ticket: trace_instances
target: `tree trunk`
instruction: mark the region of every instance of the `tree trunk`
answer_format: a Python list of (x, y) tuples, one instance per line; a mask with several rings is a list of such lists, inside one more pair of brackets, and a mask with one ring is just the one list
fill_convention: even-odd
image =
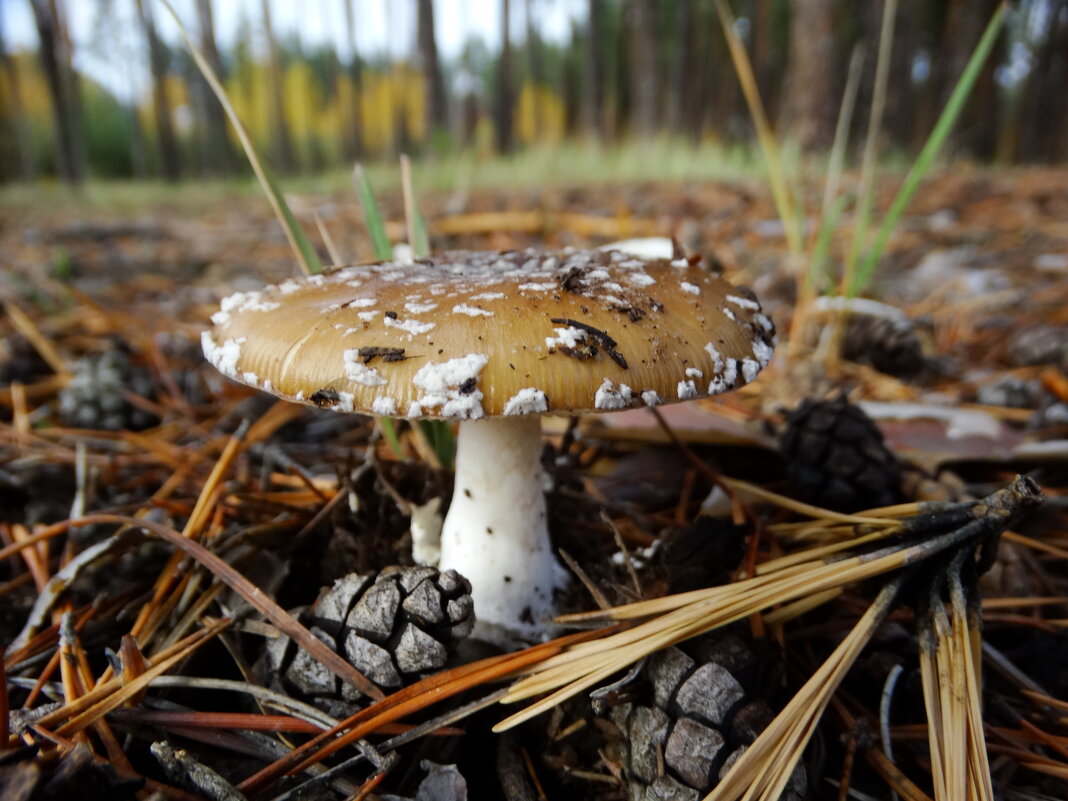
[[(204, 79), (193, 81), (193, 86), (198, 96), (198, 103), (203, 111), (204, 131), (202, 146), (202, 161), (210, 172), (228, 174), (234, 172), (237, 162), (232, 144), (228, 134), (225, 112)], [(223, 63), (217, 47), (212, 6), (212, 0), (195, 0), (199, 31), (199, 46), (209, 64), (222, 82), (226, 79)]]
[(55, 126), (53, 141), (57, 174), (62, 181), (75, 186), (83, 180), (83, 161), (81, 157), (80, 132), (80, 112), (76, 100), (74, 82), (69, 55), (69, 43), (61, 17), (62, 12), (58, 0), (30, 0), (40, 41), (40, 56), (49, 90)]
[(494, 118), (497, 149), (499, 153), (505, 154), (511, 152), (513, 145), (513, 99), (512, 76), (512, 57), (509, 26), (510, 18), (510, 0), (501, 0), (501, 50), (497, 72), (496, 100)]
[(1062, 160), (1068, 156), (1068, 112), (1065, 108), (1064, 89), (1068, 82), (1068, 0), (1054, 0), (1049, 10), (1049, 24), (1043, 39), (1037, 45), (1033, 54), (1033, 65), (1025, 85), (1019, 93), (1018, 113), (1016, 119), (1004, 125), (1000, 150), (1009, 158), (1025, 162)]
[(670, 86), (668, 90), (667, 124), (670, 131), (677, 136), (685, 129), (684, 116), (687, 108), (694, 100), (694, 76), (691, 71), (695, 36), (695, 3), (687, 1), (676, 4), (673, 10), (674, 15), (670, 68)]
[(418, 0), (418, 29), (417, 33), (419, 57), (424, 78), (425, 86), (427, 115), (431, 134), (447, 131), (448, 127), (447, 102), (444, 82), (439, 59), (435, 31), (433, 5), (432, 0)]
[(155, 28), (151, 7), (142, 0), (136, 0), (139, 19), (148, 45), (150, 66), (153, 83), (153, 103), (159, 149), (160, 163), (164, 177), (169, 181), (177, 181), (180, 176), (180, 161), (166, 85), (167, 71), (167, 55)]
[(36, 178), (36, 167), (30, 142), (30, 134), (23, 108), (18, 68), (8, 53), (2, 35), (0, 35), (0, 60), (7, 78), (10, 95), (10, 106), (0, 112), (10, 133), (14, 148), (13, 164), (9, 166), (0, 166), (0, 179), (19, 179), (29, 182)]
[(269, 95), (268, 104), (272, 137), (272, 160), (276, 169), (282, 172), (292, 172), (296, 166), (296, 159), (285, 112), (282, 64), (280, 52), (273, 30), (270, 11), (270, 0), (261, 0), (261, 5), (265, 34), (268, 46), (268, 67)]
[[(940, 105), (943, 109), (968, 62), (1000, 0), (955, 0), (950, 5), (943, 34), (943, 42), (940, 54), (944, 59), (945, 69)], [(985, 64), (973, 88), (972, 93), (957, 123), (954, 139), (959, 147), (979, 158), (992, 158), (995, 149), (998, 114), (997, 89), (995, 73), (998, 56), (996, 47)]]
[(361, 142), (359, 126), (359, 90), (361, 74), (361, 67), (356, 42), (354, 0), (344, 0), (346, 39), (348, 46), (348, 74), (351, 84), (347, 85), (352, 91), (346, 90), (346, 95), (341, 98), (342, 122), (342, 153), (348, 162), (357, 158), (361, 151)]
[(588, 0), (588, 11), (585, 38), (583, 85), (583, 126), (588, 136), (603, 139), (604, 69), (604, 0)]
[(630, 81), (632, 108), (632, 131), (639, 136), (653, 136), (656, 132), (659, 115), (656, 46), (656, 8), (652, 0), (629, 0), (627, 11), (627, 24), (629, 28), (630, 58)]
[(816, 151), (828, 149), (833, 141), (840, 85), (836, 55), (835, 28), (838, 0), (795, 0), (791, 7), (790, 40), (786, 86), (783, 96), (781, 122), (788, 134), (806, 150)]
[(542, 45), (535, 20), (534, 7), (534, 0), (524, 0), (526, 45), (530, 81), (535, 84), (543, 84), (546, 79), (542, 54)]

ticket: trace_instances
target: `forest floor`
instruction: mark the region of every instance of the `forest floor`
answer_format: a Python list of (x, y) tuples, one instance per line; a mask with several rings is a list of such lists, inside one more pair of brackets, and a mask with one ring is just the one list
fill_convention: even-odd
[[(170, 798), (204, 795), (210, 783), (181, 759), (208, 763), (235, 786), (307, 736), (304, 728), (276, 738), (248, 732), (300, 716), (291, 709), (266, 715), (242, 695), (182, 686), (182, 678), (263, 679), (263, 633), (272, 627), (246, 609), (241, 623), (226, 631), (221, 620), (241, 605), (225, 568), (171, 558), (169, 548), (109, 536), (117, 529), (102, 519), (69, 533), (56, 523), (90, 512), (148, 519), (206, 545), (286, 608), (313, 603), (320, 588), (348, 572), (409, 563), (408, 513), (449, 490), (452, 478), (418, 429), (399, 428), (403, 459), (375, 435), (370, 419), (271, 401), (223, 379), (202, 361), (199, 336), (222, 298), (292, 277), (297, 271), (284, 234), (260, 196), (213, 186), (199, 194), (127, 193), (127, 202), (82, 206), (47, 194), (8, 192), (0, 197), (0, 640), (9, 643), (1, 717), (10, 709), (22, 737), (0, 745), (0, 795), (28, 799), (98, 797), (71, 793), (70, 777), (122, 799), (147, 775)], [(1027, 474), (1043, 488), (1045, 509), (1008, 533), (983, 584), (986, 737), (995, 786), (1007, 799), (1063, 798), (1068, 793), (1068, 169), (987, 170), (967, 166), (935, 175), (925, 182), (896, 233), (866, 295), (901, 312), (876, 311), (894, 322), (846, 360), (825, 333), (835, 320), (831, 304), (818, 301), (799, 311), (795, 265), (769, 193), (759, 178), (431, 190), (420, 195), (434, 250), (588, 247), (634, 237), (669, 236), (754, 289), (781, 332), (774, 362), (757, 381), (737, 393), (662, 409), (661, 420), (642, 409), (580, 422), (576, 431), (563, 420), (544, 427), (557, 454), (556, 490), (549, 497), (553, 535), (611, 604), (653, 597), (697, 580), (651, 547), (692, 532), (714, 480), (728, 495), (727, 515), (750, 540), (743, 564), (750, 566), (843, 534), (861, 522), (797, 504), (789, 464), (777, 444), (789, 411), (805, 400), (849, 394), (874, 420), (905, 469), (900, 501), (969, 504)], [(419, 761), (458, 765), (473, 798), (623, 798), (637, 768), (607, 719), (576, 700), (498, 739), (487, 733), (506, 714), (494, 706), (402, 747), (379, 749), (320, 789), (324, 798), (379, 790), (414, 797), (425, 772)], [(837, 797), (840, 784), (888, 798), (888, 785), (905, 798), (932, 794), (912, 611), (899, 609), (845, 681), (806, 756), (809, 798)], [(832, 650), (871, 602), (873, 585), (857, 583), (819, 611), (766, 626), (757, 615), (742, 616), (744, 640), (765, 634), (787, 658), (766, 701), (778, 709)], [(344, 262), (370, 260), (371, 247), (351, 191), (303, 192), (290, 198), (326, 264), (331, 247)], [(895, 745), (904, 777), (889, 770), (877, 736), (863, 735), (858, 720), (877, 730), (879, 694), (892, 660), (905, 670)], [(402, 197), (393, 191), (380, 198), (393, 242), (406, 239)], [(52, 758), (83, 743), (119, 771)], [(154, 757), (147, 747), (164, 736), (189, 749), (185, 758)], [(250, 798), (276, 796), (296, 780), (239, 786)], [(877, 186), (876, 208), (887, 208), (899, 179), (888, 177)], [(105, 647), (120, 655), (122, 682), (108, 681)], [(426, 783), (419, 798), (461, 799), (467, 796)], [(832, 254), (848, 251), (852, 231), (844, 225), (832, 241)], [(806, 183), (801, 202), (818, 209), (822, 185)], [(887, 520), (928, 511), (931, 507), (892, 507)], [(465, 702), (498, 686), (463, 685)], [(584, 590), (569, 599), (572, 609), (595, 607)], [(421, 705), (403, 719), (407, 724), (429, 719)], [(80, 564), (78, 555), (100, 546), (99, 559)], [(321, 764), (357, 754), (350, 744)], [(855, 191), (855, 176), (846, 176), (844, 191)]]

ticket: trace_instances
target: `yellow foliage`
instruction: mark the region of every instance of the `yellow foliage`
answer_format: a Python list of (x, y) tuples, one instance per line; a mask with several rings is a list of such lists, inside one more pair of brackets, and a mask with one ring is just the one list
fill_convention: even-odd
[[(238, 63), (226, 82), (226, 89), (234, 108), (250, 135), (257, 150), (263, 151), (270, 141), (269, 132), (268, 78), (266, 64), (255, 61), (247, 60)], [(233, 144), (239, 147), (241, 143), (228, 125)]]
[[(22, 51), (10, 56), (17, 78), (23, 117), (29, 120), (32, 126), (48, 126), (52, 124), (50, 94), (46, 79), (35, 55), (27, 51)], [(13, 90), (7, 70), (0, 70), (0, 107), (9, 110), (14, 108)]]
[[(167, 74), (164, 81), (164, 89), (171, 115), (171, 120), (176, 132), (180, 135), (185, 134), (193, 119), (192, 106), (188, 87), (181, 77), (173, 74)], [(154, 100), (152, 89), (148, 88), (138, 103), (137, 108), (138, 118), (143, 131), (151, 137), (157, 134), (157, 126), (154, 111)]]
[(548, 87), (527, 82), (522, 88), (515, 112), (515, 124), (516, 136), (520, 142), (527, 145), (538, 144), (557, 144), (562, 140), (566, 132), (566, 121), (564, 104), (561, 98)]
[(426, 118), (424, 82), (421, 73), (402, 63), (388, 73), (366, 71), (362, 77), (362, 90), (359, 95), (359, 124), (364, 147), (373, 153), (382, 154), (389, 153), (404, 131), (409, 140), (420, 141), (425, 136), (427, 127)]

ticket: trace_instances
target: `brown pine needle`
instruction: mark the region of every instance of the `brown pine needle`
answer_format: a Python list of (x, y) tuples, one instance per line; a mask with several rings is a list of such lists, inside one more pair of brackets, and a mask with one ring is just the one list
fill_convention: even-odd
[(736, 492), (743, 492), (781, 507), (817, 520), (824, 520), (853, 525), (866, 525), (884, 526), (895, 525), (894, 521), (882, 516), (845, 514), (807, 504), (744, 481), (720, 475), (719, 479), (726, 487)]
[(378, 700), (384, 697), (382, 691), (347, 661), (317, 638), (256, 586), (221, 558), (197, 542), (161, 524), (119, 515), (97, 514), (67, 522), (72, 526), (99, 523), (115, 523), (132, 528), (141, 528), (157, 536), (194, 559), (229, 587), (332, 672), (367, 696)]
[(303, 771), (344, 747), (385, 725), (466, 690), (521, 672), (572, 644), (588, 639), (597, 633), (583, 632), (563, 637), (514, 653), (485, 659), (432, 675), (375, 703), (309, 740), (278, 760), (242, 782), (237, 789), (249, 795), (255, 794), (284, 775)]
[(769, 801), (779, 798), (833, 694), (891, 608), (901, 584), (898, 578), (883, 589), (849, 634), (735, 764), (712, 792), (706, 796), (705, 801), (733, 801), (737, 799)]

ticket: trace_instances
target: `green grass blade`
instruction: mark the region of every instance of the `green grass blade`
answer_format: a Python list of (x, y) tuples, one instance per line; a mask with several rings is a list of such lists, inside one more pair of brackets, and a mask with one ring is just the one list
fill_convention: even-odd
[(825, 210), (821, 217), (821, 226), (812, 252), (807, 279), (809, 283), (809, 288), (822, 292), (826, 285), (833, 283), (833, 275), (828, 268), (828, 255), (831, 242), (839, 220), (850, 201), (849, 196), (842, 195), (834, 199), (829, 209)]
[(994, 14), (963, 72), (924, 147), (911, 168), (885, 216), (873, 242), (848, 289), (848, 294), (853, 297), (867, 285), (893, 231), (929, 169), (935, 157), (945, 142), (963, 108), (982, 69), (994, 46), (1003, 26), (1006, 13), (1006, 3), (1002, 2)]
[(247, 131), (229, 99), (228, 95), (211, 66), (194, 42), (169, 0), (160, 0), (172, 16), (188, 49), (192, 55), (200, 71), (221, 104), (235, 130), (251, 166), (276, 216), (281, 224), (296, 258), (306, 275), (322, 272), (322, 266), (314, 249), (295, 219), (282, 194), (268, 174), (255, 151)]
[(399, 460), (404, 461), (406, 457), (402, 446), (397, 435), (394, 423), (392, 419), (388, 417), (377, 417), (376, 421), (391, 450)]
[(322, 265), (313, 246), (299, 225), (270, 172), (264, 168), (264, 176), (271, 191), (277, 198), (277, 205), (283, 217), (282, 223), (291, 242), (295, 243), (299, 253), (298, 260), (307, 274), (313, 274), (322, 272)]
[(863, 154), (861, 174), (861, 185), (855, 218), (852, 246), (847, 257), (842, 286), (853, 286), (857, 263), (871, 224), (873, 211), (879, 135), (881, 131), (886, 100), (897, 7), (896, 0), (885, 0), (880, 31), (873, 96)]
[(421, 420), (417, 423), (444, 469), (452, 469), (455, 456), (455, 438), (448, 423), (442, 420)]
[(365, 222), (371, 240), (375, 258), (381, 260), (391, 259), (392, 255), (392, 247), (387, 234), (384, 222), (371, 185), (369, 177), (363, 167), (357, 164), (353, 172), (353, 181), (363, 209)]

